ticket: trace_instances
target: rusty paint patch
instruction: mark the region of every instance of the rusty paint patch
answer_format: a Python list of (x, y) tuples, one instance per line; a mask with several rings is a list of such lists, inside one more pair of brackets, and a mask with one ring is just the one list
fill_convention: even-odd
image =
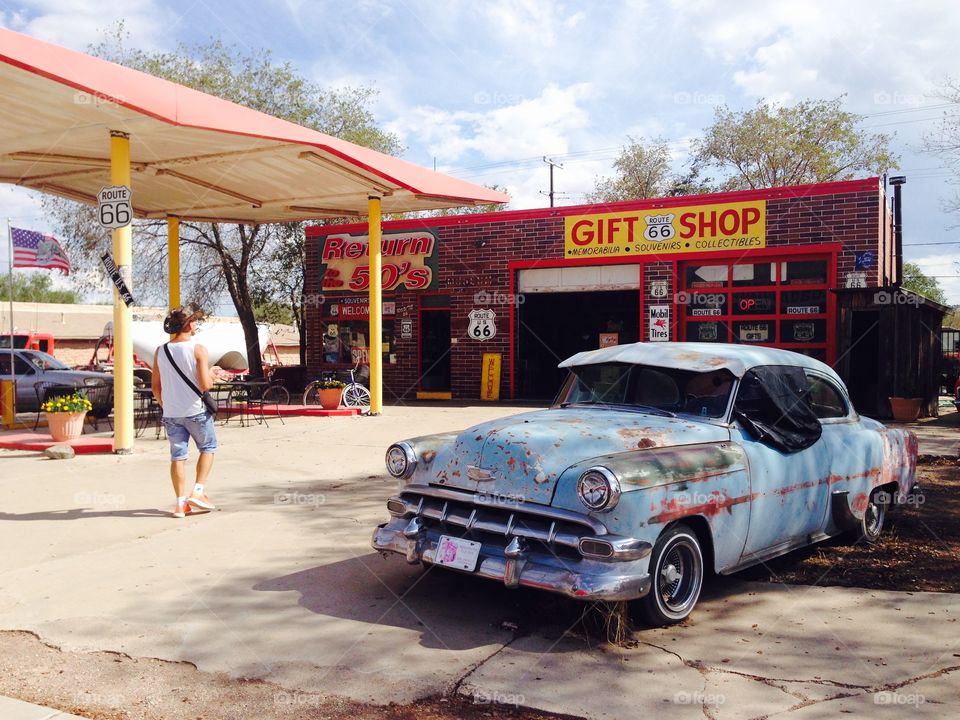
[(437, 452), (434, 450), (430, 450), (423, 453), (422, 460), (427, 464), (431, 463), (436, 456)]
[(750, 502), (756, 498), (758, 494), (749, 494), (733, 498), (727, 497), (720, 491), (713, 491), (710, 498), (707, 502), (694, 505), (683, 505), (682, 500), (676, 499), (669, 501), (662, 501), (663, 510), (649, 519), (648, 524), (659, 524), (666, 523), (686, 517), (697, 515), (702, 515), (706, 517), (714, 517), (724, 510), (732, 513), (732, 507), (739, 504)]
[(858, 516), (862, 516), (865, 512), (868, 504), (868, 496), (864, 493), (862, 493), (857, 495), (852, 504), (852, 509)]

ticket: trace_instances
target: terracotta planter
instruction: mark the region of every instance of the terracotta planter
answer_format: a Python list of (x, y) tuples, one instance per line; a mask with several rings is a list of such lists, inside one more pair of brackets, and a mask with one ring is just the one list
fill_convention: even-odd
[(921, 398), (906, 398), (890, 397), (889, 400), (893, 417), (896, 421), (911, 422), (917, 420), (920, 412)]
[(84, 420), (87, 414), (83, 412), (56, 412), (54, 413), (46, 413), (49, 433), (55, 441), (60, 442), (76, 439), (80, 437), (82, 433)]
[(330, 410), (339, 408), (343, 392), (342, 388), (336, 388), (334, 389), (322, 389), (318, 391), (319, 402), (322, 408)]

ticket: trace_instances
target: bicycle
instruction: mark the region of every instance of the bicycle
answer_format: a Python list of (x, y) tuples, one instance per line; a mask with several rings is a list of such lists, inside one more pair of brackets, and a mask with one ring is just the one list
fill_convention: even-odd
[[(347, 407), (369, 407), (371, 398), (370, 391), (361, 383), (356, 381), (355, 374), (361, 363), (357, 363), (354, 367), (349, 370), (349, 381), (343, 389), (341, 403)], [(335, 373), (328, 373), (325, 377), (308, 383), (303, 394), (303, 405), (319, 405), (319, 395), (320, 385), (327, 380), (334, 379)]]

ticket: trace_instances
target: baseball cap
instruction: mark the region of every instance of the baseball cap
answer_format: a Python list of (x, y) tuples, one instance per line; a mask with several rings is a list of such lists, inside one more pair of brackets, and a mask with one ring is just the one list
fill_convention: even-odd
[(174, 334), (179, 333), (189, 322), (201, 320), (207, 316), (202, 309), (194, 303), (190, 303), (174, 309), (168, 314), (164, 320), (163, 325), (164, 331), (170, 334)]

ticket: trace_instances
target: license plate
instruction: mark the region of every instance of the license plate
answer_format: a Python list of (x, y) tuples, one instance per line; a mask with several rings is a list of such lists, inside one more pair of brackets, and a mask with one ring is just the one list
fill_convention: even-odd
[(435, 561), (436, 564), (447, 566), (470, 572), (475, 571), (477, 564), (482, 543), (448, 536), (441, 536), (438, 542)]

